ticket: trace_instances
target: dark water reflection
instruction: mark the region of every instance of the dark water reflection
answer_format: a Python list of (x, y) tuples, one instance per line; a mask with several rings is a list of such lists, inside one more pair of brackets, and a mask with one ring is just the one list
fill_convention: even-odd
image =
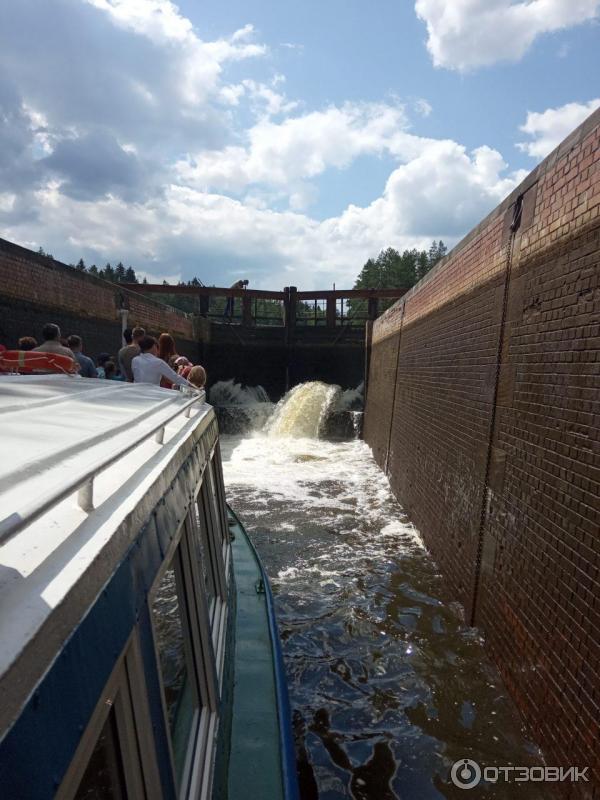
[(422, 548), (362, 443), (297, 442), (277, 445), (263, 437), (244, 441), (224, 438), (225, 471), (228, 500), (240, 515), (258, 548), (273, 585), (291, 697), (302, 796), (304, 800), (352, 797), (361, 800), (464, 798), (540, 798), (546, 796), (533, 783), (486, 784), (467, 791), (453, 786), (448, 775), (453, 762), (468, 757), (483, 766), (540, 764), (536, 749), (528, 742), (495, 669), (486, 658), (477, 632), (464, 626), (428, 553)]

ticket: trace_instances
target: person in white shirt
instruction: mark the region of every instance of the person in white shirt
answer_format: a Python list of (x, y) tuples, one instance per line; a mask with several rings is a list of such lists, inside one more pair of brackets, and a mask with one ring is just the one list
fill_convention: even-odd
[(186, 379), (179, 375), (164, 361), (158, 357), (158, 343), (152, 336), (146, 336), (138, 342), (140, 349), (140, 355), (133, 358), (131, 363), (134, 381), (136, 383), (147, 383), (156, 385), (160, 385), (161, 378), (164, 377), (173, 383), (195, 389)]

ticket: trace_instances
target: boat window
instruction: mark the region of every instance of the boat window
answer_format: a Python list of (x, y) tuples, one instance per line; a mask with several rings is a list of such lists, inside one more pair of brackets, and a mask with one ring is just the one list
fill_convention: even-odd
[(214, 457), (210, 460), (208, 465), (209, 483), (212, 499), (212, 503), (215, 511), (217, 522), (217, 527), (220, 543), (225, 549), (229, 542), (228, 527), (225, 513), (224, 492), (218, 467), (215, 461), (219, 456), (217, 451)]
[(193, 533), (197, 546), (199, 568), (208, 604), (210, 618), (212, 619), (215, 612), (215, 607), (218, 594), (217, 588), (218, 584), (218, 554), (215, 547), (211, 545), (210, 535), (212, 520), (206, 500), (206, 490), (200, 492), (194, 506), (192, 525)]
[(118, 660), (103, 690), (65, 776), (55, 796), (55, 800), (124, 800), (128, 798), (144, 798), (154, 800), (159, 797), (159, 778), (143, 668), (137, 635), (134, 631)]
[(200, 705), (196, 689), (190, 638), (188, 632), (190, 628), (180, 561), (179, 549), (158, 585), (152, 606), (157, 647), (162, 678), (166, 708), (171, 737), (175, 770), (178, 782), (181, 780), (195, 715)]
[(112, 708), (105, 722), (75, 796), (73, 800), (123, 800), (127, 797), (125, 777), (121, 755), (121, 751), (114, 708)]

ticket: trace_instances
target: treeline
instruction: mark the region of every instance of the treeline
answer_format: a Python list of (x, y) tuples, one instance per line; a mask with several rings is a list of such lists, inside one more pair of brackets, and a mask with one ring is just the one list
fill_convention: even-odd
[[(74, 265), (70, 265), (79, 271), (86, 272), (108, 281), (116, 283), (140, 283), (140, 282), (132, 266), (125, 267), (120, 260), (114, 268), (109, 262), (104, 267), (98, 268), (94, 263), (87, 268), (83, 259), (81, 259)], [(141, 283), (147, 283), (145, 277)]]
[(405, 250), (401, 253), (391, 247), (381, 251), (375, 259), (370, 258), (364, 265), (357, 279), (353, 288), (410, 288), (414, 285), (447, 253), (447, 248), (442, 240), (433, 241), (428, 251), (424, 250)]
[[(447, 248), (443, 241), (432, 241), (429, 250), (406, 249), (401, 253), (391, 247), (381, 251), (375, 259), (371, 258), (367, 260), (358, 276), (354, 285), (353, 289), (376, 288), (384, 289), (391, 288), (399, 288), (408, 289), (415, 285), (447, 252)], [(349, 300), (349, 318), (355, 317), (359, 318), (365, 314), (367, 301), (363, 300)], [(390, 307), (396, 301), (392, 300), (379, 300), (379, 313)]]

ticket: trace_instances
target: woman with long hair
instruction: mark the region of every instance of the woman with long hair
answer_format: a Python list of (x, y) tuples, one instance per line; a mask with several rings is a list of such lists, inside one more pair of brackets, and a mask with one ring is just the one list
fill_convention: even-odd
[[(158, 357), (165, 361), (169, 366), (173, 368), (174, 363), (178, 356), (173, 337), (168, 333), (165, 332), (160, 334), (158, 341), (159, 352), (158, 353)], [(162, 388), (173, 388), (173, 383), (167, 379), (163, 377), (160, 384)]]

